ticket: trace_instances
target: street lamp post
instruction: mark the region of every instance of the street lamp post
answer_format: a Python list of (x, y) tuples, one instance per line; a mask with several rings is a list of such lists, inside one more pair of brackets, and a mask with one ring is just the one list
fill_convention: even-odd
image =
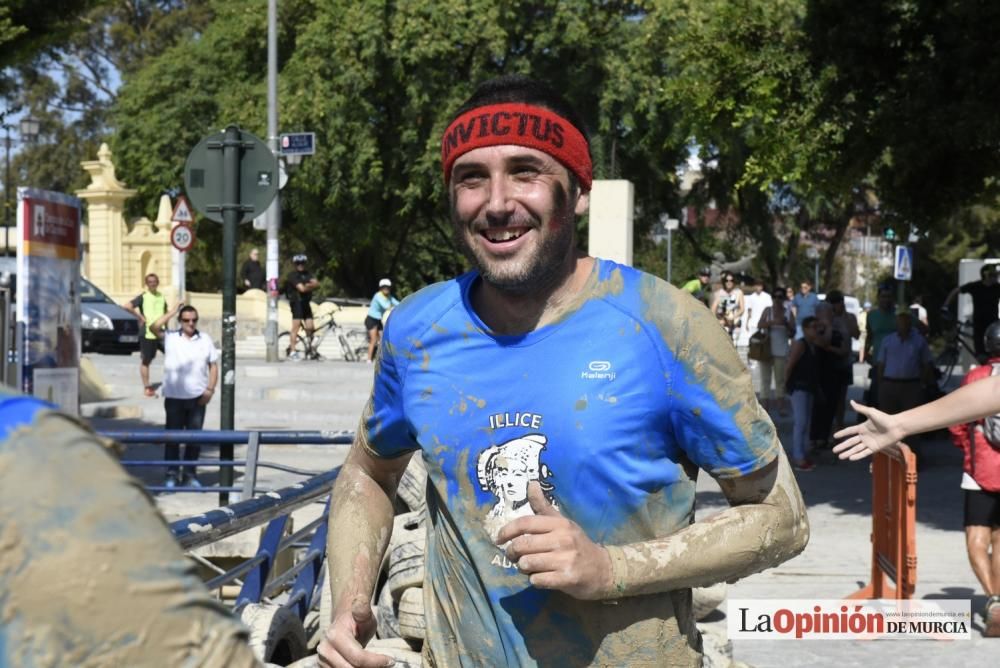
[[(10, 230), (16, 223), (12, 218), (14, 207), (14, 190), (11, 169), (11, 151), (13, 140), (10, 133), (13, 128), (10, 124), (3, 124), (5, 134), (4, 139), (5, 152), (4, 207), (4, 233), (5, 239), (4, 248), (5, 252), (10, 252), (9, 238)], [(20, 142), (25, 143), (31, 143), (36, 139), (39, 133), (40, 124), (38, 120), (30, 117), (23, 117), (19, 123)]]
[(820, 253), (815, 247), (809, 246), (806, 251), (807, 258), (814, 261), (814, 289), (816, 294), (820, 293), (819, 268), (819, 261)]

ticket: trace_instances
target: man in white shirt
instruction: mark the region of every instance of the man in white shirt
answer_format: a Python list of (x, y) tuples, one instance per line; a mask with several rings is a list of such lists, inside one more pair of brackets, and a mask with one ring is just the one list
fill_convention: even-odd
[[(180, 303), (152, 324), (151, 330), (163, 340), (165, 352), (164, 375), (161, 391), (164, 397), (167, 430), (200, 430), (203, 426), (206, 407), (214, 394), (218, 378), (218, 353), (210, 336), (197, 329), (198, 313), (194, 307)], [(164, 486), (171, 488), (181, 485), (200, 487), (194, 466), (185, 467), (169, 466)], [(184, 461), (196, 461), (200, 453), (200, 444), (186, 444), (182, 457)], [(180, 459), (180, 446), (168, 443), (165, 447), (165, 459), (171, 461)], [(180, 325), (178, 330), (164, 331), (166, 324), (177, 313)]]
[(745, 339), (749, 340), (749, 336), (756, 332), (760, 318), (764, 311), (773, 306), (773, 300), (770, 294), (764, 290), (763, 279), (759, 278), (754, 278), (752, 284), (752, 291), (744, 297), (746, 309), (746, 316), (744, 320)]

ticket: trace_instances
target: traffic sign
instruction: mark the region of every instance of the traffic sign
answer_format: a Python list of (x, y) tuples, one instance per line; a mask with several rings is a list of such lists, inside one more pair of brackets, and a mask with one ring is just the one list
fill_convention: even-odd
[(188, 156), (184, 170), (185, 191), (196, 209), (208, 218), (221, 223), (224, 209), (239, 209), (239, 222), (248, 222), (265, 211), (277, 192), (279, 179), (277, 158), (264, 142), (249, 132), (234, 128), (240, 138), (227, 146), (238, 145), (238, 158), (234, 175), (238, 180), (237, 196), (239, 201), (225, 202), (224, 187), (230, 175), (224, 160), (224, 154), (227, 144), (225, 131), (204, 137)]
[(911, 249), (907, 246), (901, 245), (897, 245), (895, 249), (894, 276), (895, 280), (904, 281), (908, 281), (912, 280), (913, 261)]
[(280, 150), (283, 155), (313, 155), (315, 152), (315, 133), (311, 132), (304, 132), (302, 133), (283, 133), (280, 137)]
[(189, 251), (193, 247), (195, 240), (195, 234), (193, 228), (184, 223), (177, 223), (172, 229), (170, 235), (172, 244), (176, 249), (182, 253)]
[(193, 216), (187, 200), (182, 194), (178, 198), (173, 210), (171, 217), (171, 221), (187, 224), (190, 224), (194, 222)]

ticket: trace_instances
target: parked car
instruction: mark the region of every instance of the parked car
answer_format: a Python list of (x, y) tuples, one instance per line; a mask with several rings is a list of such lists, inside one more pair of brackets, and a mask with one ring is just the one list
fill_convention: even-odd
[(80, 287), (82, 327), (82, 352), (95, 352), (111, 354), (130, 354), (139, 350), (140, 327), (138, 318), (133, 315), (117, 304), (87, 279), (80, 278)]

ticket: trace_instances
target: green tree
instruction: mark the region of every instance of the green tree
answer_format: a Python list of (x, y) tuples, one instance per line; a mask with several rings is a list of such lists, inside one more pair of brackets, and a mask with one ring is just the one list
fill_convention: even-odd
[[(682, 152), (652, 108), (635, 115), (639, 89), (621, 84), (610, 88), (611, 54), (636, 32), (635, 9), (630, 3), (569, 1), (439, 3), (428, 0), (394, 4), (372, 0), (316, 2), (283, 2), (280, 7), (281, 125), (284, 130), (316, 131), (318, 150), (292, 177), (283, 193), (283, 249), (307, 252), (343, 294), (368, 296), (382, 275), (392, 275), (405, 292), (463, 270), (465, 262), (454, 250), (439, 162), (439, 140), (452, 112), (480, 81), (502, 73), (519, 72), (545, 79), (561, 90), (583, 111), (592, 133), (597, 175), (637, 176), (637, 200), (642, 211), (658, 211), (673, 193), (673, 170)], [(230, 0), (213, 2), (215, 20), (200, 34), (167, 51), (125, 79), (116, 108), (115, 150), (130, 181), (141, 190), (141, 205), (151, 211), (153, 194), (180, 182), (185, 152), (210, 130), (234, 122), (262, 136), (265, 124), (264, 12)], [(167, 94), (183, 84), (191, 94), (181, 101)], [(215, 253), (207, 243), (198, 253)]]
[(843, 129), (835, 154), (839, 168), (850, 171), (869, 170), (877, 173), (877, 188), (885, 205), (926, 229), (948, 227), (950, 217), (963, 206), (978, 204), (994, 206), (999, 193), (996, 177), (1000, 168), (1000, 119), (996, 112), (996, 92), (1000, 87), (1000, 57), (994, 40), (1000, 21), (1000, 4), (993, 2), (940, 2), (936, 0), (884, 0), (877, 2), (830, 0), (811, 0), (804, 27), (812, 60), (830, 72), (818, 117)]
[[(14, 3), (25, 20), (34, 14), (22, 48), (15, 43), (16, 66), (4, 71), (6, 88), (0, 89), (7, 107), (20, 109), (40, 120), (40, 134), (36, 142), (22, 147), (14, 162), (19, 182), (58, 191), (71, 192), (86, 185), (87, 176), (79, 166), (80, 161), (94, 159), (100, 143), (109, 138), (108, 110), (116, 102), (119, 78), (140, 69), (147, 59), (160, 53), (182, 35), (196, 33), (211, 17), (206, 0), (142, 0), (114, 3), (105, 0), (97, 2)], [(52, 21), (51, 30), (40, 27), (47, 18)]]

